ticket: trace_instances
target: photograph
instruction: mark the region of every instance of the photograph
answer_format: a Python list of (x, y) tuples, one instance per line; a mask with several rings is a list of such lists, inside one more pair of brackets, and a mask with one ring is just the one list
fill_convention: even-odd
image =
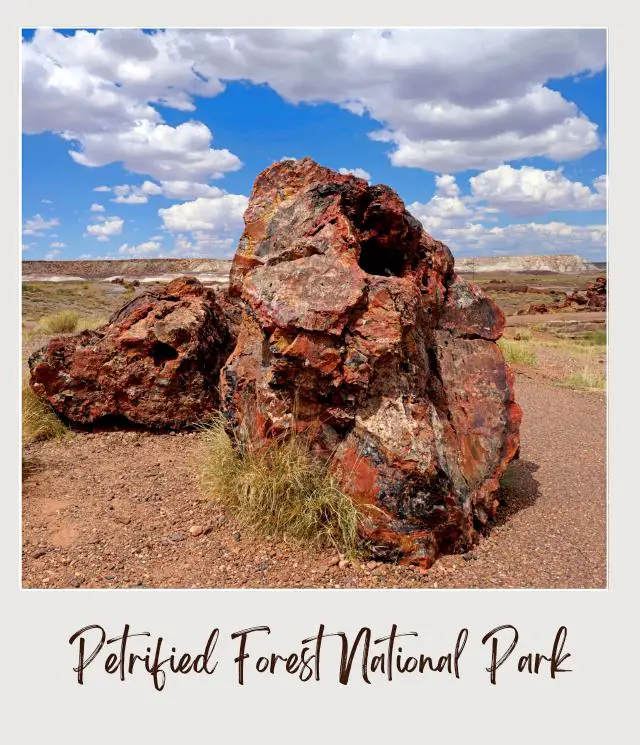
[(607, 501), (608, 29), (591, 27), (86, 27), (40, 27), (20, 29), (21, 217), (21, 589), (149, 589), (530, 590), (607, 588)]

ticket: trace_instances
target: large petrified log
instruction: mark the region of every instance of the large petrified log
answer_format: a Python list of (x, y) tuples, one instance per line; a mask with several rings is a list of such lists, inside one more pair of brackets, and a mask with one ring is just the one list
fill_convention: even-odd
[(218, 404), (217, 383), (220, 369), (230, 352), (232, 342), (226, 318), (216, 300), (215, 293), (192, 278), (178, 278), (158, 292), (144, 292), (118, 310), (102, 329), (55, 338), (29, 358), (32, 390), (47, 399), (58, 413), (71, 421), (86, 424), (113, 419), (123, 419), (153, 428), (175, 428), (198, 421), (214, 411)]
[(496, 343), (504, 327), (504, 315), (482, 291), (454, 274), (454, 261), (447, 247), (429, 236), (405, 209), (398, 195), (386, 186), (369, 187), (365, 180), (339, 174), (306, 159), (275, 164), (258, 176), (245, 217), (245, 229), (232, 265), (230, 293), (241, 299), (245, 309), (236, 347), (221, 373), (221, 404), (232, 428), (255, 444), (296, 431), (303, 433), (317, 453), (332, 460), (345, 489), (363, 509), (362, 531), (378, 554), (430, 566), (438, 553), (465, 549), (475, 541), (478, 529), (496, 512), (499, 479), (518, 449), (521, 412), (514, 400), (512, 376)]

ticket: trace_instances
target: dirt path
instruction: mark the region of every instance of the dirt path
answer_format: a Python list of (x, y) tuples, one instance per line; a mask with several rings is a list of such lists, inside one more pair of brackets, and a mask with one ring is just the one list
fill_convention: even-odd
[(334, 555), (252, 535), (244, 531), (211, 502), (204, 501), (194, 471), (199, 445), (198, 435), (152, 435), (129, 432), (91, 434), (75, 433), (69, 441), (36, 444), (27, 449), (29, 467), (24, 477), (23, 518), (23, 587), (392, 587), (576, 587), (605, 587), (606, 580), (605, 395), (558, 389), (518, 376), (517, 395), (525, 413), (520, 461), (513, 464), (497, 526), (469, 555), (444, 557), (427, 573), (396, 566), (338, 566)]

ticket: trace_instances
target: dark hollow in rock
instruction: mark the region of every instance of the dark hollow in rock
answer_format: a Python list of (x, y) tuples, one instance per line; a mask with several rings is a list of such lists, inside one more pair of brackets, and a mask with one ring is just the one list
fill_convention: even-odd
[(377, 555), (429, 566), (441, 552), (466, 551), (495, 514), (500, 477), (519, 448), (520, 407), (514, 401), (513, 377), (496, 343), (505, 327), (502, 311), (478, 288), (455, 275), (453, 258), (447, 247), (427, 234), (392, 189), (331, 171), (306, 158), (274, 164), (257, 177), (245, 217), (245, 228), (233, 261), (229, 293), (244, 308), (236, 346), (221, 373), (221, 405), (232, 430), (255, 445), (296, 432), (307, 438), (315, 454), (332, 460), (344, 488), (362, 510), (361, 531)]

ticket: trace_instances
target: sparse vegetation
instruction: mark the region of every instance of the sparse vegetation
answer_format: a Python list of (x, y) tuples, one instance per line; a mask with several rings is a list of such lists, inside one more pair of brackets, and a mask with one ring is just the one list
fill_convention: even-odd
[(578, 340), (578, 344), (579, 343), (590, 346), (606, 346), (607, 342), (607, 335), (605, 330), (597, 330), (595, 331), (587, 332), (582, 339)]
[(203, 429), (204, 447), (201, 478), (206, 491), (232, 511), (243, 523), (255, 531), (274, 536), (286, 536), (296, 540), (334, 548), (348, 555), (356, 555), (358, 547), (358, 512), (351, 499), (341, 491), (329, 465), (313, 457), (301, 437), (293, 437), (285, 441), (275, 441), (258, 451), (254, 451), (231, 439), (224, 426), (224, 419), (220, 416)]
[(68, 435), (69, 431), (65, 424), (61, 421), (47, 402), (42, 400), (32, 391), (27, 382), (23, 380), (22, 397), (22, 437), (23, 445), (42, 440), (60, 439)]
[(79, 319), (79, 315), (76, 311), (70, 310), (66, 310), (48, 315), (42, 317), (38, 323), (37, 330), (45, 334), (70, 333), (75, 331), (77, 327)]
[(519, 341), (530, 341), (532, 337), (532, 333), (530, 329), (526, 327), (519, 327), (514, 333), (513, 339)]
[(586, 364), (582, 370), (573, 373), (567, 376), (563, 382), (565, 386), (575, 389), (586, 390), (603, 390), (606, 384), (606, 380), (604, 372), (595, 367), (593, 364)]
[(95, 330), (107, 324), (108, 319), (103, 317), (87, 317), (83, 318), (79, 318), (76, 329), (78, 331), (91, 330)]
[(502, 338), (498, 342), (507, 362), (513, 364), (523, 364), (533, 367), (537, 366), (538, 362), (537, 355), (530, 347), (528, 341), (521, 341)]

